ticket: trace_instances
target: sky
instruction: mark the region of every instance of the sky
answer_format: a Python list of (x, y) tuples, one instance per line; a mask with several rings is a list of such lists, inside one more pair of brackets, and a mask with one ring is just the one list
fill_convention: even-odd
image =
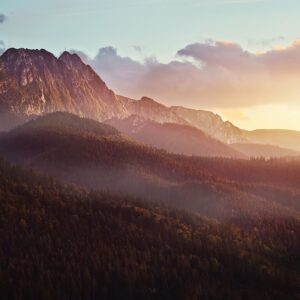
[(99, 73), (109, 86), (118, 93), (138, 99), (146, 94), (167, 105), (179, 105), (199, 109), (211, 110), (218, 113), (224, 118), (245, 129), (266, 128), (283, 128), (300, 130), (300, 0), (59, 0), (1, 0), (0, 13), (0, 52), (10, 47), (20, 48), (44, 48), (58, 55), (65, 50), (76, 52)]

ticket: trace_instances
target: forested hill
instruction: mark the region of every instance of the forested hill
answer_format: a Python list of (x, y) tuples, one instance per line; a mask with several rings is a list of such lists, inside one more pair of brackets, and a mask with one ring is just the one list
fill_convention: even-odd
[(254, 230), (244, 230), (232, 225), (218, 223), (196, 217), (184, 212), (171, 209), (159, 203), (148, 203), (126, 197), (118, 197), (105, 193), (91, 193), (61, 185), (50, 178), (37, 176), (33, 172), (14, 167), (0, 159), (0, 289), (1, 299), (105, 299), (109, 300), (120, 299), (231, 299), (296, 299), (299, 285), (299, 224), (294, 220), (277, 219), (269, 222), (267, 226), (257, 224)]
[(180, 208), (188, 209), (206, 216), (216, 218), (220, 220), (242, 220), (250, 217), (266, 219), (287, 216), (298, 217), (300, 209), (300, 192), (299, 187), (300, 165), (295, 163), (286, 163), (217, 159), (199, 158), (173, 154), (141, 144), (121, 134), (111, 126), (66, 113), (53, 113), (29, 122), (5, 134), (0, 137), (0, 153), (8, 159), (39, 171), (53, 176), (65, 182), (87, 188), (112, 190), (116, 193), (127, 194), (161, 200)]

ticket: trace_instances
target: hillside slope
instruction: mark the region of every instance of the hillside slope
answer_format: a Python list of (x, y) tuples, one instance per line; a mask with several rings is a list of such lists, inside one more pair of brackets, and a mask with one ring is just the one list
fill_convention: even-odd
[(2, 300), (29, 299), (49, 300), (54, 299), (102, 299), (106, 300), (165, 299), (183, 300), (198, 299), (296, 299), (299, 273), (297, 269), (299, 250), (299, 223), (288, 219), (274, 219), (266, 223), (257, 223), (255, 228), (245, 230), (232, 225), (220, 224), (169, 208), (158, 203), (148, 203), (126, 197), (119, 197), (103, 192), (91, 193), (58, 184), (53, 179), (37, 176), (32, 172), (13, 167), (0, 159), (0, 250), (0, 294)]

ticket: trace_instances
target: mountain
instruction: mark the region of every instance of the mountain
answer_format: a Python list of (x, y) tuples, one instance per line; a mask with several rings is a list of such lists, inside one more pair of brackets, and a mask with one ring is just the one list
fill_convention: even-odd
[[(123, 119), (131, 115), (136, 115), (160, 123), (174, 123), (182, 125), (191, 125), (203, 131), (207, 134), (225, 143), (233, 143), (243, 141), (240, 130), (229, 122), (223, 122), (219, 116), (209, 112), (178, 107), (167, 107), (150, 98), (146, 97), (136, 100), (120, 96), (116, 96), (90, 67), (82, 62), (78, 55), (65, 52), (58, 58), (45, 50), (14, 49), (10, 48), (0, 58), (0, 111), (28, 116), (58, 111), (66, 111), (97, 120), (102, 121), (113, 118)], [(10, 126), (0, 124), (3, 131), (18, 123), (11, 122)]]
[(137, 140), (153, 146), (157, 148), (163, 149), (169, 152), (188, 155), (209, 156), (229, 157), (236, 158), (247, 158), (247, 156), (241, 154), (237, 149), (236, 151), (229, 146), (209, 136), (202, 131), (189, 125), (182, 125), (174, 123), (159, 123), (154, 121), (148, 120), (136, 115), (132, 115), (125, 119), (112, 119), (106, 122), (122, 132)]
[[(147, 97), (144, 97), (139, 100), (135, 100), (118, 95), (118, 99), (122, 102), (128, 113), (120, 119), (126, 118), (131, 115), (136, 115), (148, 120), (163, 124), (164, 123), (173, 123), (181, 125), (189, 125), (199, 129), (208, 135), (226, 144), (261, 144), (286, 148), (288, 154), (295, 155), (291, 150), (300, 151), (300, 132), (291, 130), (266, 130), (262, 129), (251, 131), (241, 129), (228, 121), (224, 121), (219, 115), (209, 111), (192, 109), (178, 106), (167, 107), (154, 100)], [(271, 156), (268, 152), (261, 151), (266, 158)], [(274, 150), (276, 149), (271, 147), (269, 149), (276, 157)], [(244, 155), (252, 154), (251, 151), (246, 151)], [(279, 156), (286, 155), (284, 153), (277, 155)]]
[(124, 110), (122, 104), (111, 90), (109, 90), (105, 84), (90, 66), (85, 65), (77, 55), (65, 52), (58, 58), (45, 50), (9, 49), (0, 57), (0, 107), (1, 111), (5, 111), (28, 115), (39, 115), (45, 113), (57, 111), (66, 111), (75, 113), (79, 115), (101, 120), (122, 115)]
[(160, 123), (173, 123), (185, 125), (189, 124), (187, 121), (180, 117), (168, 107), (152, 99), (147, 97), (143, 97), (139, 100), (130, 99), (122, 96), (118, 96), (118, 99), (123, 102), (123, 103), (126, 108), (128, 115), (136, 115), (148, 120), (154, 121)]
[(248, 157), (266, 157), (264, 158), (281, 157), (300, 156), (300, 152), (284, 148), (277, 146), (265, 144), (251, 144), (241, 143), (239, 144), (231, 144), (230, 147), (231, 147), (242, 153)]
[(226, 144), (240, 143), (269, 144), (300, 151), (299, 137), (300, 133), (295, 131), (272, 131), (268, 130), (248, 131), (240, 129), (229, 122), (224, 122), (220, 116), (211, 112), (180, 107), (167, 107), (148, 97), (144, 97), (139, 100), (134, 100), (126, 97), (115, 95), (92, 68), (82, 62), (78, 55), (65, 52), (58, 58), (45, 50), (15, 49), (11, 48), (0, 56), (0, 113), (2, 117), (0, 123), (0, 131), (8, 130), (39, 115), (51, 112), (64, 111), (100, 121), (116, 118), (121, 120), (133, 115), (137, 115), (145, 119), (159, 123), (172, 123), (180, 125), (189, 125), (201, 130), (206, 134)]
[(130, 99), (122, 96), (118, 96), (118, 99), (123, 102), (126, 108), (128, 115), (136, 115), (148, 120), (163, 124), (164, 123), (173, 123), (181, 125), (188, 125), (199, 129), (208, 135), (227, 144), (243, 142), (247, 141), (246, 137), (244, 137), (244, 131), (235, 126), (228, 121), (224, 122), (220, 116), (209, 111), (190, 109), (182, 107), (168, 107), (148, 97), (143, 97), (139, 100)]
[(153, 300), (166, 299), (182, 300), (199, 299), (285, 299), (297, 299), (299, 270), (297, 269), (299, 254), (299, 222), (292, 219), (271, 219), (267, 222), (257, 219), (255, 226), (249, 221), (244, 227), (201, 218), (183, 211), (176, 210), (159, 203), (147, 202), (126, 196), (118, 196), (105, 192), (90, 192), (60, 184), (51, 178), (38, 176), (33, 172), (12, 166), (0, 158), (0, 250), (0, 263), (1, 267), (0, 286), (1, 299), (38, 299), (42, 300), (55, 299), (89, 299), (122, 300), (149, 299)]
[[(188, 125), (199, 129), (209, 136), (226, 144), (258, 144), (271, 145), (296, 151), (300, 151), (300, 132), (291, 130), (268, 130), (262, 129), (250, 131), (244, 130), (236, 126), (228, 121), (224, 121), (219, 115), (209, 111), (193, 109), (177, 106), (168, 107), (148, 97), (144, 97), (139, 100), (136, 100), (121, 96), (116, 97), (122, 102), (126, 112), (122, 117), (117, 118), (122, 119), (127, 118), (131, 115), (136, 115), (148, 120), (163, 124), (166, 123), (174, 123), (180, 125)], [(270, 157), (269, 153), (265, 152), (265, 157)]]

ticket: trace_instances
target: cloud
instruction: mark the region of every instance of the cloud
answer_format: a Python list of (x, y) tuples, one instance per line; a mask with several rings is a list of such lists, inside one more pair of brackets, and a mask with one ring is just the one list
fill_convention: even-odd
[(254, 39), (250, 39), (248, 40), (248, 44), (251, 46), (261, 46), (267, 48), (274, 47), (274, 45), (279, 44), (280, 44), (286, 41), (286, 38), (283, 36), (278, 36), (270, 39), (264, 39), (260, 40)]
[(85, 53), (75, 50), (71, 50), (71, 52), (77, 53), (85, 63), (90, 64), (99, 75), (113, 88), (118, 91), (126, 92), (133, 93), (136, 88), (136, 81), (143, 78), (147, 69), (146, 65), (136, 61), (128, 57), (123, 57), (117, 54), (117, 48), (109, 47), (106, 47), (99, 49), (98, 54), (93, 58), (88, 57)]
[(285, 48), (276, 48), (261, 54), (250, 53), (235, 43), (223, 41), (207, 41), (203, 43), (197, 43), (188, 45), (178, 51), (175, 59), (167, 63), (161, 63), (155, 58), (147, 58), (142, 62), (136, 61), (129, 57), (120, 56), (116, 49), (111, 47), (101, 48), (95, 58), (89, 58), (83, 53), (79, 53), (84, 60), (91, 65), (108, 84), (112, 88), (121, 94), (136, 98), (146, 95), (159, 100), (169, 105), (184, 105), (192, 107), (225, 108), (254, 106), (263, 104), (291, 102), (300, 99), (300, 40)]
[(138, 46), (133, 46), (133, 48), (137, 53), (142, 54), (143, 50), (142, 52), (142, 47)]
[(1, 55), (5, 52), (6, 48), (5, 44), (1, 39), (0, 42), (0, 55)]
[(269, 0), (223, 0), (223, 2), (221, 3), (228, 4), (250, 4), (252, 3), (265, 2)]
[(248, 116), (245, 112), (232, 109), (234, 110), (225, 110), (222, 112), (224, 117), (229, 120), (242, 121), (249, 121), (249, 117)]
[(1, 13), (0, 16), (0, 24), (5, 22), (7, 20), (7, 16)]

